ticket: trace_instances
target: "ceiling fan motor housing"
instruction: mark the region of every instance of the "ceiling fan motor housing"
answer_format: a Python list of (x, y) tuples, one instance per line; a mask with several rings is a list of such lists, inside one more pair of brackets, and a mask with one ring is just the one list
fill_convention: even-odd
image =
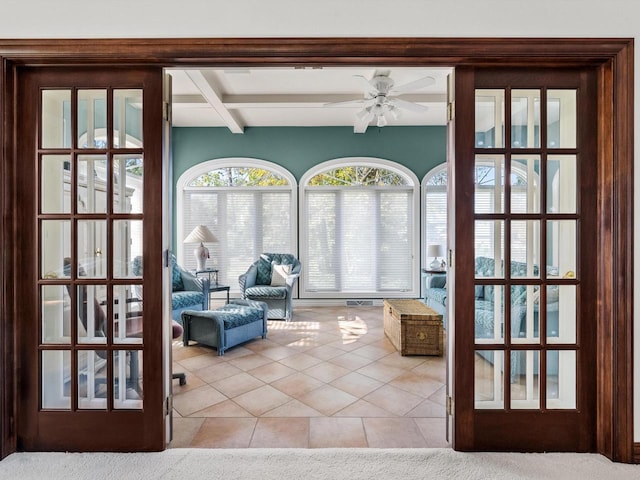
[(394, 84), (394, 80), (387, 76), (381, 76), (379, 75), (372, 78), (370, 82), (373, 87), (377, 90), (377, 96), (381, 94), (386, 95), (390, 91)]

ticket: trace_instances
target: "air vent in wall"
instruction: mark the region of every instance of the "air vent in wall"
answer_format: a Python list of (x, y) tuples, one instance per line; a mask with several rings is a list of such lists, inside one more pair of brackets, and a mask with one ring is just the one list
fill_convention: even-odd
[(373, 306), (373, 300), (347, 300), (346, 302), (346, 306)]

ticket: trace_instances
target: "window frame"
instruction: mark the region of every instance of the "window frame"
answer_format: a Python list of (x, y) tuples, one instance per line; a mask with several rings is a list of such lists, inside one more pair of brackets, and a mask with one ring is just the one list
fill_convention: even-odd
[[(299, 280), (299, 295), (301, 299), (339, 299), (362, 298), (368, 299), (402, 297), (418, 298), (420, 294), (420, 229), (421, 207), (420, 184), (418, 178), (410, 169), (394, 161), (375, 157), (342, 157), (322, 162), (307, 170), (301, 178), (299, 184), (299, 234), (300, 242), (299, 247), (300, 257), (303, 267), (303, 272)], [(407, 291), (367, 292), (345, 292), (335, 291), (327, 292), (309, 291), (304, 273), (304, 265), (308, 265), (307, 250), (308, 246), (306, 213), (307, 209), (307, 199), (306, 190), (311, 189), (320, 189), (324, 187), (309, 187), (308, 183), (315, 176), (325, 171), (350, 166), (367, 166), (385, 169), (394, 172), (406, 179), (407, 183), (402, 188), (413, 192), (411, 221), (413, 226), (411, 245), (412, 254), (411, 269), (411, 289)], [(336, 186), (331, 189), (349, 188)]]

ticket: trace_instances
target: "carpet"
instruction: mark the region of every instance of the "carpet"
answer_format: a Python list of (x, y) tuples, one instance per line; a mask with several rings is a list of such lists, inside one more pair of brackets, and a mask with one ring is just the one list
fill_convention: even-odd
[(543, 454), (491, 453), (464, 453), (446, 449), (370, 449), (171, 449), (157, 453), (15, 453), (0, 462), (0, 479), (22, 480), (93, 479), (167, 479), (282, 480), (286, 479), (307, 480), (364, 480), (489, 479), (493, 480), (542, 479), (595, 479), (620, 480), (640, 478), (640, 465), (614, 464), (601, 455), (593, 454), (553, 453)]

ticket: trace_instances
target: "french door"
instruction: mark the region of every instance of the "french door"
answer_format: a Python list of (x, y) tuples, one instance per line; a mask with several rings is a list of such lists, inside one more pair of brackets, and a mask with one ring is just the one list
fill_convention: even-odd
[(455, 415), (454, 448), (459, 450), (596, 451), (596, 332), (597, 230), (597, 179), (596, 78), (593, 70), (529, 70), (456, 69), (455, 219), (455, 307)]
[(21, 274), (16, 275), (18, 356), (19, 360), (17, 438), (17, 450), (121, 450), (163, 450), (166, 406), (163, 383), (168, 374), (162, 360), (163, 342), (163, 285), (162, 158), (162, 71), (158, 68), (23, 68), (17, 68), (17, 129), (19, 133), (16, 181), (17, 238), (22, 242), (15, 263)]

